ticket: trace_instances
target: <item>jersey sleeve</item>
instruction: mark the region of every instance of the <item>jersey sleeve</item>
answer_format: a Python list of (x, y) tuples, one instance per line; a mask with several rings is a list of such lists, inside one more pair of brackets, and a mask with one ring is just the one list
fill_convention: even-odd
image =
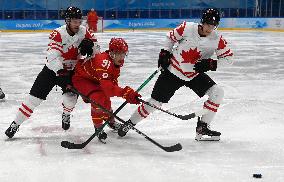
[(185, 21), (180, 24), (180, 25), (169, 32), (168, 31), (167, 36), (164, 49), (168, 50), (168, 51), (172, 52), (172, 49), (175, 43), (179, 41), (183, 38), (186, 26), (187, 25), (186, 21)]
[(95, 42), (97, 42), (97, 40), (95, 36), (94, 35), (93, 33), (92, 35), (88, 29), (86, 29), (85, 38), (88, 38), (94, 41)]
[(63, 51), (62, 38), (60, 34), (57, 30), (53, 30), (50, 35), (49, 38), (49, 42), (47, 51), (47, 55), (46, 60), (47, 58), (47, 64), (48, 68), (56, 72), (61, 69), (63, 69), (62, 60), (63, 62), (62, 54), (63, 56)]
[(94, 49), (94, 54), (99, 54), (100, 52), (100, 47), (95, 36), (94, 35), (93, 33), (92, 35), (88, 29), (86, 29), (85, 38), (91, 39), (94, 43), (93, 51)]
[(123, 88), (120, 87), (110, 80), (103, 79), (100, 81), (100, 85), (106, 95), (110, 97), (116, 96), (118, 97), (122, 97)]
[(223, 63), (232, 64), (233, 62), (233, 55), (234, 55), (226, 40), (222, 37), (224, 36), (220, 36), (219, 38), (218, 47), (216, 50), (216, 53), (218, 61), (219, 62), (218, 64), (219, 66), (219, 63), (223, 64)]

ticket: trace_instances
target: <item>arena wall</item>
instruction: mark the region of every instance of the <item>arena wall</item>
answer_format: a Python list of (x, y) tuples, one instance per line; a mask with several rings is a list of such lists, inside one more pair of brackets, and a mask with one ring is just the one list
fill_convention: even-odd
[[(199, 22), (201, 19), (120, 19), (116, 20), (102, 20), (103, 31), (120, 31), (127, 30), (125, 31), (146, 30), (166, 30), (171, 29), (179, 25), (183, 21), (188, 21)], [(249, 31), (247, 30), (269, 31), (273, 31), (284, 32), (284, 18), (222, 18), (219, 28), (221, 30), (242, 30)], [(25, 32), (32, 31), (49, 31), (58, 27), (64, 24), (64, 20), (0, 20), (0, 31), (5, 32), (21, 31)]]

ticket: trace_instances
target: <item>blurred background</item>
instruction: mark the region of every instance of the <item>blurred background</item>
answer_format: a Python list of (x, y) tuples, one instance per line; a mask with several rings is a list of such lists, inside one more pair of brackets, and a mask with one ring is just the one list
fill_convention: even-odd
[(104, 19), (122, 19), (135, 18), (158, 19), (172, 19), (195, 18), (199, 18), (203, 9), (210, 7), (217, 8), (220, 10), (222, 17), (229, 18), (233, 18), (238, 17), (242, 18), (263, 17), (265, 18), (270, 17), (284, 17), (284, 0), (0, 0), (0, 20), (17, 20), (21, 19), (30, 20), (51, 20), (62, 19), (62, 12), (69, 6), (76, 6), (82, 9), (84, 15), (87, 15), (91, 8), (95, 9), (98, 15)]

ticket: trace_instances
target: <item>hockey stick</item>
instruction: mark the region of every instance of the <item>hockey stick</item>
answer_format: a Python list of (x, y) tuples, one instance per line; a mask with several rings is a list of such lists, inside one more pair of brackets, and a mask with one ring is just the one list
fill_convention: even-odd
[[(75, 93), (79, 95), (85, 100), (86, 100), (95, 105), (105, 112), (119, 121), (123, 123), (126, 123), (126, 121), (122, 119), (115, 114), (105, 108), (88, 97), (81, 93), (71, 86), (68, 86), (68, 89)], [(133, 126), (132, 125), (132, 129), (136, 131), (139, 134), (143, 136), (149, 141), (157, 146), (167, 152), (172, 152), (181, 150), (182, 148), (181, 144), (179, 143), (172, 146), (167, 147), (163, 146), (152, 139), (142, 132), (137, 129)], [(61, 144), (62, 147), (70, 149), (81, 149), (82, 145), (80, 144), (76, 144), (66, 141), (62, 141)], [(101, 129), (109, 122), (105, 122), (104, 125), (103, 125), (99, 128)], [(95, 134), (96, 134), (100, 133), (96, 131)], [(84, 147), (84, 142), (83, 145)]]
[(173, 116), (180, 119), (184, 120), (188, 120), (197, 117), (195, 116), (200, 116), (206, 113), (208, 111), (204, 109), (203, 109), (196, 112), (191, 113), (186, 115), (178, 115), (176, 114), (163, 109), (149, 102), (143, 100), (139, 98), (138, 99), (139, 101), (147, 105), (163, 112)]
[[(72, 146), (72, 149), (81, 149), (85, 147), (94, 137), (98, 135), (98, 133), (110, 122), (106, 121), (102, 126), (95, 131), (85, 142), (78, 144), (72, 143), (67, 141), (63, 141), (61, 142), (61, 146), (65, 148), (71, 149)], [(150, 81), (162, 68), (160, 67), (155, 71), (141, 84), (137, 90), (138, 93), (146, 84), (150, 82)], [(113, 113), (116, 114), (127, 104), (127, 101), (126, 101)]]
[[(94, 137), (98, 135), (98, 134), (108, 123), (109, 122), (105, 122), (101, 127), (96, 130), (96, 132), (91, 135), (85, 142), (79, 144), (75, 144), (73, 143), (70, 145), (71, 142), (66, 141), (62, 141), (61, 144), (62, 147), (68, 148), (81, 149), (85, 147)], [(149, 76), (140, 86), (137, 90), (137, 92), (139, 91), (157, 74), (162, 68), (160, 67)], [(127, 101), (126, 101), (113, 113), (116, 114), (127, 104)]]
[[(136, 91), (138, 92), (143, 89), (145, 85), (149, 83), (149, 82), (162, 68), (160, 67), (152, 73), (139, 87)], [(117, 107), (116, 111), (113, 113), (116, 114), (129, 102), (126, 101), (122, 104), (121, 105), (118, 109)]]

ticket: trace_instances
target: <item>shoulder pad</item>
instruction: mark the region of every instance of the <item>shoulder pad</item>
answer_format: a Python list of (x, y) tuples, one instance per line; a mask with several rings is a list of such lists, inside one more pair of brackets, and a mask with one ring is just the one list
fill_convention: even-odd
[(56, 42), (62, 42), (62, 40), (60, 32), (56, 30), (53, 30), (50, 34), (49, 38), (50, 40), (54, 40)]

